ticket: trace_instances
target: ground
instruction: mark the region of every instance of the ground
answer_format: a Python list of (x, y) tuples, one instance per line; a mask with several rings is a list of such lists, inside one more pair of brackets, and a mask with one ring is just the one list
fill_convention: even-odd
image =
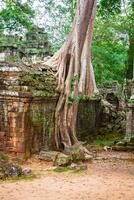
[(103, 152), (96, 156), (98, 157), (91, 163), (87, 164), (88, 168), (86, 171), (74, 172), (70, 171), (59, 173), (55, 172), (52, 170), (45, 170), (48, 169), (53, 169), (52, 163), (36, 162), (36, 160), (31, 160), (26, 163), (23, 167), (31, 167), (36, 174), (41, 174), (38, 178), (31, 180), (24, 180), (12, 182), (8, 181), (0, 183), (0, 200), (62, 200), (122, 200), (134, 200), (134, 153), (112, 152)]

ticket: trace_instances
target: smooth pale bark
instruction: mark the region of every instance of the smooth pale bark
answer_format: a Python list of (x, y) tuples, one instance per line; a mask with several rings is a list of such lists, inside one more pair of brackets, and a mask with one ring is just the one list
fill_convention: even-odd
[[(57, 149), (64, 148), (71, 146), (78, 142), (76, 135), (76, 124), (78, 109), (78, 103), (77, 98), (78, 100), (79, 95), (85, 95), (92, 96), (96, 89), (96, 85), (93, 68), (91, 60), (91, 46), (93, 30), (95, 16), (96, 10), (96, 0), (78, 0), (77, 11), (72, 30), (69, 35), (63, 46), (46, 64), (53, 68), (56, 73), (55, 75), (57, 80), (57, 90), (59, 91), (60, 95), (57, 105), (55, 113), (55, 142)], [(69, 102), (70, 97), (74, 99), (70, 104)]]

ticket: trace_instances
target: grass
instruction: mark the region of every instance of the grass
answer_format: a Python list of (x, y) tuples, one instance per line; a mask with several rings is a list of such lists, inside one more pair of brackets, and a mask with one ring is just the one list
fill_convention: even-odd
[(98, 137), (94, 142), (95, 144), (101, 147), (108, 146), (112, 145), (115, 141), (121, 141), (124, 137), (124, 135), (120, 133), (112, 133), (114, 132), (110, 133), (106, 136), (104, 137)]
[(31, 181), (35, 179), (40, 178), (36, 175), (31, 175), (33, 176), (18, 176), (6, 178), (5, 180), (0, 180), (0, 184), (2, 184), (6, 182), (10, 182), (11, 183), (21, 181)]
[(84, 173), (88, 170), (85, 169), (76, 169), (78, 170), (73, 170), (73, 173), (79, 174), (83, 174)]
[(103, 139), (98, 139), (95, 141), (95, 145), (96, 144), (102, 147), (107, 146), (111, 146), (109, 145), (113, 144), (113, 140)]
[(58, 167), (56, 168), (52, 171), (59, 173), (67, 172), (71, 170), (67, 167)]
[(8, 161), (8, 157), (5, 153), (1, 152), (0, 153), (0, 161)]
[(86, 171), (85, 169), (71, 169), (68, 167), (58, 167), (53, 170), (53, 171), (57, 173), (62, 173), (66, 172), (75, 173), (79, 173), (80, 174)]

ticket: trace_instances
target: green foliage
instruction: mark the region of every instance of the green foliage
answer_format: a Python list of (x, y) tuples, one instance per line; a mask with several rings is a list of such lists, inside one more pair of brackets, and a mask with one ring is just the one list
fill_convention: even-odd
[[(26, 3), (23, 3), (23, 1), (15, 0), (8, 0), (3, 3), (3, 7), (1, 6), (0, 9), (0, 29), (6, 30), (6, 31), (10, 32), (14, 31), (15, 32), (19, 32), (19, 33), (24, 29), (22, 28), (28, 29), (32, 26), (33, 22), (32, 23), (32, 19), (34, 16), (34, 12), (31, 7), (31, 1), (27, 1)], [(0, 2), (2, 5), (2, 1), (0, 0)]]
[(17, 62), (21, 61), (20, 54), (24, 57), (31, 57), (31, 55), (37, 55), (37, 57), (44, 58), (44, 56), (49, 54), (50, 52), (50, 44), (48, 41), (47, 33), (45, 32), (43, 28), (40, 28), (36, 26), (33, 26), (26, 34), (25, 38), (23, 39), (16, 35), (12, 36), (13, 35), (6, 35), (1, 33), (0, 38), (0, 52), (5, 51), (9, 48), (11, 52), (15, 50), (16, 51), (18, 52), (18, 55), (14, 56), (11, 55), (5, 58), (9, 61)]
[(129, 99), (128, 103), (133, 104), (134, 104), (134, 99)]
[(62, 0), (58, 1), (50, 0), (45, 0), (45, 2), (43, 1), (44, 2), (45, 12), (46, 12), (48, 17), (48, 21), (45, 25), (46, 29), (49, 34), (49, 38), (52, 44), (52, 51), (55, 52), (61, 47), (67, 35), (70, 31), (75, 14), (76, 9), (76, 5), (77, 1), (75, 0)]
[[(120, 83), (122, 83), (126, 75), (126, 64), (127, 60), (128, 42), (128, 33), (127, 33), (130, 28), (130, 20), (127, 15), (125, 11), (121, 9), (121, 0), (101, 0), (98, 4), (98, 10), (95, 24), (93, 41), (92, 48), (93, 65), (95, 70), (95, 74), (97, 83), (101, 84), (107, 80), (108, 81), (112, 80), (116, 80)], [(56, 22), (53, 21), (53, 27), (49, 28), (47, 29), (50, 30), (52, 28), (52, 32), (50, 34), (56, 35), (56, 39), (52, 36), (53, 47), (54, 45), (53, 52), (60, 48), (63, 43), (66, 36), (70, 30), (72, 25), (73, 18), (70, 16), (75, 14), (76, 8), (76, 0), (74, 2), (74, 6), (72, 6), (72, 1), (68, 0), (62, 1), (61, 5), (57, 5), (56, 1), (47, 0), (46, 5), (47, 5), (46, 10), (55, 19), (56, 17)], [(75, 76), (72, 79), (71, 87), (72, 91), (75, 83)], [(61, 20), (61, 15), (62, 17), (63, 20)], [(130, 8), (127, 9), (130, 10)]]
[(57, 167), (52, 171), (59, 173), (68, 172), (69, 171), (68, 167)]
[(76, 96), (70, 96), (69, 98), (69, 102), (70, 104), (74, 102), (86, 101), (89, 100), (89, 96), (83, 95), (80, 95)]
[(104, 16), (107, 16), (108, 12), (111, 14), (116, 14), (121, 12), (121, 0), (100, 0), (99, 9), (99, 13)]
[(71, 80), (71, 90), (74, 91), (74, 88), (76, 80), (78, 80), (78, 75), (74, 75)]
[(113, 144), (113, 140), (103, 139), (97, 139), (95, 142), (96, 144), (102, 147), (107, 146), (109, 146)]
[[(4, 182), (10, 183), (14, 183), (20, 181), (18, 182), (23, 181), (33, 181), (35, 179), (40, 178), (36, 175), (32, 175), (30, 176), (17, 176), (6, 178), (6, 180), (4, 180)], [(1, 181), (0, 182), (1, 183), (3, 183), (3, 180)]]
[(56, 90), (55, 92), (56, 85), (54, 77), (48, 72), (47, 71), (43, 72), (35, 71), (37, 70), (33, 69), (33, 73), (31, 68), (31, 73), (30, 73), (23, 72), (22, 76), (21, 76), (19, 81), (21, 86), (25, 85), (29, 86), (29, 92), (34, 96), (51, 97), (56, 97), (57, 95)]
[[(96, 79), (98, 84), (108, 81), (116, 80), (121, 84), (126, 76), (127, 65), (131, 66), (130, 67), (129, 74), (132, 74), (133, 45), (130, 38), (134, 38), (134, 11), (133, 0), (124, 1), (118, 0), (99, 0), (98, 3), (98, 7), (97, 14), (94, 31), (93, 42), (92, 47), (93, 67), (94, 65)], [(32, 20), (38, 9), (39, 16), (41, 23), (45, 18), (42, 19), (42, 13), (39, 12), (44, 8), (44, 15), (47, 19), (44, 25), (47, 32), (49, 41), (52, 43), (52, 47), (48, 48), (50, 53), (50, 48), (53, 53), (59, 49), (62, 45), (65, 39), (71, 28), (73, 20), (75, 15), (76, 9), (77, 0), (62, 0), (58, 1), (54, 0), (41, 0), (36, 2), (41, 5), (41, 9), (36, 8), (35, 13), (32, 9), (32, 1), (25, 1), (25, 3), (21, 0), (10, 0), (4, 1), (0, 0), (0, 2), (5, 2), (0, 9), (0, 35), (2, 29), (9, 31), (18, 32), (22, 32), (22, 30), (31, 28), (32, 24)], [(31, 46), (26, 53), (28, 54), (36, 54), (37, 49), (36, 49)], [(71, 88), (73, 92), (73, 90), (76, 79), (76, 77), (72, 77)], [(34, 39), (31, 39), (30, 46), (34, 43)], [(30, 35), (32, 35), (33, 30), (31, 29)], [(41, 55), (41, 51), (45, 51), (41, 48), (40, 54)], [(39, 20), (36, 22), (40, 24)], [(19, 45), (18, 41), (15, 42)], [(131, 43), (130, 48), (129, 43)]]
[[(125, 61), (126, 71), (128, 73), (125, 73), (124, 77), (127, 77), (128, 79), (132, 79), (133, 70), (133, 66), (134, 48), (134, 8), (134, 1), (132, 0), (122, 0), (124, 1), (118, 0), (101, 0), (99, 6), (99, 10), (98, 12), (100, 16), (104, 19), (114, 18), (113, 19), (114, 23), (115, 21), (114, 27), (116, 31), (120, 31), (120, 34), (123, 34), (127, 36), (128, 41), (127, 48), (128, 46), (128, 51), (126, 55), (126, 63)], [(118, 22), (117, 20), (118, 18)], [(125, 46), (126, 48), (126, 45)]]
[(93, 64), (95, 72), (96, 78), (97, 83), (100, 84), (107, 81), (117, 80), (120, 83), (122, 83), (125, 77), (126, 73), (126, 67), (125, 63), (127, 59), (127, 48), (128, 50), (127, 44), (127, 40), (126, 35), (123, 34), (120, 30), (116, 29), (117, 23), (120, 19), (118, 16), (112, 18), (104, 19), (100, 17), (97, 17), (95, 25), (95, 29), (94, 32), (92, 49), (93, 59)]
[(0, 153), (0, 162), (4, 162), (8, 161), (8, 157), (5, 153), (1, 152)]

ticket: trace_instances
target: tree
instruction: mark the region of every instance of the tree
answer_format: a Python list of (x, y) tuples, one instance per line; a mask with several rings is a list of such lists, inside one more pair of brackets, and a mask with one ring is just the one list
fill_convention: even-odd
[[(71, 27), (72, 27), (72, 23), (74, 19), (76, 10), (76, 0), (39, 0), (41, 1), (37, 1), (36, 10), (37, 15), (36, 17), (37, 21), (36, 21), (39, 26), (45, 27), (45, 29), (47, 32), (49, 36), (49, 39), (53, 45), (52, 46), (52, 51), (55, 52), (61, 47), (64, 42), (66, 37), (70, 31)], [(42, 19), (43, 17), (43, 21)]]
[[(103, 84), (104, 82), (116, 80), (122, 84), (126, 75), (126, 69), (127, 71), (126, 63), (127, 59), (128, 43), (128, 38), (126, 33), (129, 28), (124, 26), (125, 21), (127, 17), (123, 13), (122, 17), (121, 6), (121, 2), (116, 0), (117, 1), (110, 1), (102, 0), (97, 2), (98, 10), (95, 22), (93, 38), (92, 47), (92, 58), (95, 74), (97, 84)], [(41, 7), (45, 7), (45, 12), (44, 20), (40, 20), (46, 28), (48, 34), (49, 40), (52, 44), (51, 47), (52, 47), (51, 51), (54, 52), (61, 47), (67, 35), (70, 31), (75, 14), (76, 8), (76, 0), (61, 0), (59, 1), (47, 0), (43, 3), (42, 1)], [(42, 14), (37, 14), (41, 17), (42, 17)], [(48, 15), (48, 19), (46, 19)]]
[(32, 3), (31, 0), (24, 3), (22, 0), (0, 0), (0, 30), (4, 30), (7, 32), (11, 33), (11, 32), (15, 33), (17, 32), (22, 33), (24, 29), (28, 29), (31, 28), (33, 23), (32, 20), (34, 16), (34, 12), (31, 7)]
[(91, 97), (94, 93), (96, 89), (96, 85), (93, 68), (91, 61), (91, 44), (92, 40), (93, 28), (95, 18), (96, 8), (96, 0), (78, 0), (77, 7), (77, 12), (74, 21), (72, 30), (69, 35), (61, 49), (49, 60), (45, 64), (53, 69), (52, 70), (56, 72), (55, 76), (57, 80), (57, 89), (59, 93), (59, 98), (56, 109), (55, 114), (55, 134), (54, 136), (57, 149), (69, 147), (79, 142), (76, 136), (76, 122), (77, 118), (78, 106), (79, 102), (78, 101), (80, 96), (86, 96)]
[(95, 74), (97, 84), (101, 84), (101, 85), (106, 82), (116, 80), (121, 84), (123, 84), (125, 76), (126, 76), (126, 63), (127, 59), (128, 43), (128, 38), (127, 36), (122, 29), (121, 22), (122, 18), (119, 14), (115, 16), (111, 16), (104, 18), (104, 15), (102, 16), (99, 15), (99, 12), (97, 12), (97, 15), (94, 30), (92, 48), (92, 57)]
[(127, 65), (126, 76), (126, 78), (131, 79), (133, 78), (134, 68), (134, 1), (132, 0), (101, 0), (100, 3), (100, 14), (107, 18), (107, 15), (113, 15), (121, 13), (121, 21), (120, 26), (122, 30), (121, 31), (125, 33), (128, 37), (129, 42), (128, 40), (129, 46), (128, 53), (126, 65)]
[(129, 28), (128, 28), (129, 44), (128, 57), (128, 61), (127, 66), (128, 64), (127, 74), (127, 78), (130, 79), (134, 78), (134, 1), (132, 0), (130, 0), (129, 5), (129, 10), (127, 22)]

